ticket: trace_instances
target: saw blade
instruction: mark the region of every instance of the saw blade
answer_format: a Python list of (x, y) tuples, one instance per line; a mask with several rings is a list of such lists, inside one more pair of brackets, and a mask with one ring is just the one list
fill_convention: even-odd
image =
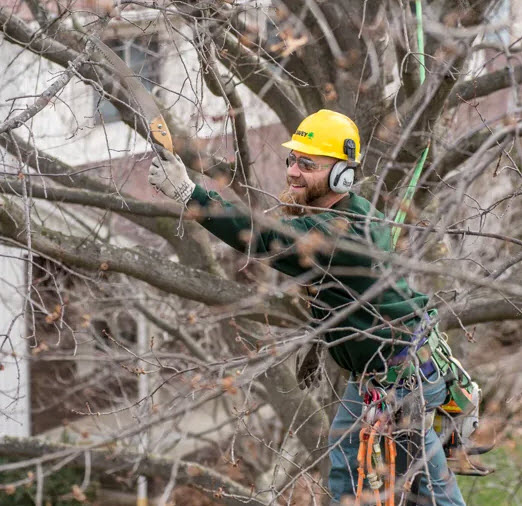
[(174, 152), (172, 138), (164, 119), (153, 97), (135, 74), (119, 56), (109, 47), (98, 38), (92, 36), (91, 40), (109, 65), (113, 68), (121, 83), (128, 92), (136, 107), (143, 117), (146, 122), (154, 141), (162, 146), (170, 152)]

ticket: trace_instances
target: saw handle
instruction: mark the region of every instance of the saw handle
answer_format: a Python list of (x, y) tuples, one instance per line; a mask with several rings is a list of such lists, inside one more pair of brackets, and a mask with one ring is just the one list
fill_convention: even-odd
[(172, 138), (170, 133), (166, 125), (164, 118), (160, 115), (159, 117), (153, 119), (149, 126), (153, 140), (158, 144), (164, 148), (172, 153), (174, 153)]

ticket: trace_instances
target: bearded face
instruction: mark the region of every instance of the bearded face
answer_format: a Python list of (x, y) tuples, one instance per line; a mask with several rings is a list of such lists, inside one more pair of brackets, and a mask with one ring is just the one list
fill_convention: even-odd
[[(299, 177), (293, 177), (287, 176), (287, 188), (281, 193), (279, 197), (282, 202), (288, 204), (297, 204), (303, 206), (313, 205), (313, 201), (326, 194), (330, 191), (327, 174), (323, 175), (327, 177), (306, 177), (301, 173)], [(289, 216), (297, 216), (305, 214), (306, 210), (300, 207), (284, 206), (283, 213)]]

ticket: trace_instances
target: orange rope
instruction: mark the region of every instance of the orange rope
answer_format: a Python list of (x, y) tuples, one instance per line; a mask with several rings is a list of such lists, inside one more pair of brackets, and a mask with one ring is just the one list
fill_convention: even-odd
[[(359, 436), (360, 441), (357, 458), (358, 464), (358, 478), (357, 489), (354, 506), (360, 506), (363, 493), (364, 481), (366, 476), (375, 473), (372, 460), (373, 445), (381, 423), (379, 419), (373, 426), (361, 428)], [(385, 439), (385, 461), (387, 465), (387, 473), (385, 477), (385, 506), (395, 506), (396, 455), (397, 457), (396, 445), (390, 430), (389, 434)], [(375, 501), (375, 506), (382, 506), (379, 490), (374, 489)]]
[(359, 437), (360, 441), (357, 459), (359, 465), (358, 470), (358, 482), (356, 495), (355, 502), (355, 506), (360, 506), (360, 503), (363, 490), (363, 484), (365, 476), (364, 468), (365, 458), (366, 453), (367, 449), (368, 429), (364, 427), (360, 430)]
[(396, 462), (396, 455), (397, 455), (395, 442), (392, 437), (391, 433), (386, 439), (385, 450), (385, 459), (388, 466), (388, 472), (385, 481), (386, 502), (386, 506), (395, 506), (395, 484)]
[[(373, 445), (378, 428), (380, 424), (380, 420), (377, 421), (371, 428), (367, 444), (367, 449), (366, 462), (368, 473), (367, 475), (374, 474), (374, 470), (372, 460)], [(376, 502), (376, 506), (381, 506), (380, 494), (378, 489), (374, 489), (375, 500)]]
[(390, 451), (388, 441), (386, 438), (385, 445), (385, 461), (387, 465), (387, 471), (385, 479), (385, 497), (386, 499), (385, 506), (389, 506), (389, 501), (391, 485), (391, 476), (390, 455)]
[(385, 461), (387, 465), (387, 473), (385, 479), (385, 488), (386, 506), (390, 506), (390, 493), (393, 493), (391, 485), (392, 480), (391, 478), (392, 468), (391, 470), (390, 459), (391, 455), (390, 454), (389, 440), (386, 438), (385, 447)]

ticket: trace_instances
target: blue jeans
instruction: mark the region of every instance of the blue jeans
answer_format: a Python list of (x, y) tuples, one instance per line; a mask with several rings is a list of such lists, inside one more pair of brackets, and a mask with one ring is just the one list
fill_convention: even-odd
[[(358, 392), (359, 384), (350, 379), (344, 393), (342, 403), (339, 407), (330, 430), (329, 442), (332, 449), (330, 453), (331, 467), (329, 478), (329, 488), (333, 497), (332, 505), (337, 504), (343, 495), (355, 495), (357, 487), (357, 456), (359, 445), (359, 433), (361, 426), (358, 421), (362, 413), (363, 400)], [(444, 506), (451, 505), (466, 505), (456, 482), (453, 472), (448, 468), (443, 448), (440, 440), (432, 427), (425, 434), (424, 441), (428, 464), (429, 480), (424, 472), (420, 478), (419, 483), (417, 504)], [(435, 373), (428, 379), (434, 383), (422, 382), (423, 394), (426, 404), (426, 411), (431, 411), (444, 402), (446, 395), (446, 386), (444, 380)], [(406, 462), (407, 456), (404, 442), (397, 441), (397, 464)], [(397, 399), (403, 398), (411, 392), (404, 388), (398, 388), (396, 392)], [(418, 396), (416, 401), (420, 403), (418, 389), (412, 394)], [(365, 481), (365, 488), (369, 487)], [(334, 446), (340, 440), (339, 444)]]

